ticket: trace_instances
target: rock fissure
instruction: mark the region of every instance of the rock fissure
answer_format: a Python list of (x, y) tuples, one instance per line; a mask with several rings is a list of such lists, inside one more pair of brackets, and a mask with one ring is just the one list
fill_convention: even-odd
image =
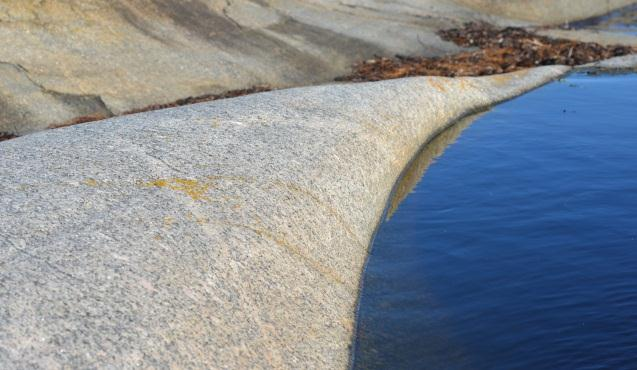
[(232, 6), (232, 0), (225, 0), (225, 4), (226, 4), (222, 9), (222, 14), (230, 21), (239, 29), (242, 30), (243, 26), (233, 18), (229, 15), (228, 8)]

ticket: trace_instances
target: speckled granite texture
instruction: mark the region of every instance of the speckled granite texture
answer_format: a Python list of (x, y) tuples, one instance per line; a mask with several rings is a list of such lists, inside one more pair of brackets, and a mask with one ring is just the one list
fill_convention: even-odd
[(486, 78), (411, 78), (373, 83), (332, 85), (284, 90), (130, 116), (39, 133), (0, 143), (0, 368), (137, 368), (343, 368), (347, 367), (360, 277), (371, 237), (397, 176), (423, 143), (458, 118), (546, 82), (568, 71), (567, 67), (543, 67), (532, 70)]

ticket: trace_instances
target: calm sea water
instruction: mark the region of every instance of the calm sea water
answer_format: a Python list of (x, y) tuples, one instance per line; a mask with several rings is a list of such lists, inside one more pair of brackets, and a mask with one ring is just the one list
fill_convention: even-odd
[[(637, 369), (637, 75), (597, 76), (575, 75), (498, 106), (475, 120), (444, 134), (434, 145), (440, 148), (422, 155), (398, 192), (403, 194), (416, 185), (390, 219), (381, 226), (373, 246), (364, 280), (357, 336), (354, 368), (362, 369)], [(444, 154), (436, 159), (416, 186), (420, 173), (447, 144)]]

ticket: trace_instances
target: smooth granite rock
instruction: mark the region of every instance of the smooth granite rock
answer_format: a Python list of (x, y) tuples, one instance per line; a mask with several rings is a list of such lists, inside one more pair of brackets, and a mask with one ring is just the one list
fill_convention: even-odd
[(637, 47), (637, 36), (626, 33), (614, 32), (600, 30), (588, 29), (565, 30), (561, 29), (540, 29), (537, 34), (555, 38), (561, 38), (575, 40), (585, 42), (594, 42), (603, 45), (623, 45)]
[(330, 85), (290, 89), (134, 115), (37, 133), (0, 143), (0, 368), (263, 368), (320, 369), (347, 368), (360, 278), (371, 238), (398, 175), (423, 144), (459, 118), (540, 85), (569, 71), (567, 67), (543, 67), (506, 75), (481, 78), (411, 78), (372, 83)]
[(471, 7), (477, 11), (501, 16), (512, 19), (524, 20), (531, 24), (546, 25), (554, 25), (583, 19), (608, 13), (616, 9), (629, 5), (634, 4), (635, 0), (454, 0), (458, 3)]
[(549, 15), (559, 14), (559, 19), (574, 19), (594, 15), (636, 0), (601, 1), (597, 0), (510, 1), (486, 0), (402, 0), (398, 1), (360, 0), (85, 0), (46, 1), (36, 0), (4, 0), (0, 5), (0, 131), (20, 135), (73, 122), (84, 116), (107, 117), (151, 105), (172, 102), (179, 99), (266, 84), (276, 88), (324, 83), (349, 72), (352, 63), (377, 55), (390, 56), (396, 54), (434, 56), (458, 52), (461, 48), (438, 37), (435, 33), (440, 29), (456, 27), (467, 21), (487, 21), (498, 25), (535, 24)]
[(628, 55), (612, 58), (598, 62), (588, 64), (576, 67), (580, 70), (591, 71), (601, 71), (614, 73), (616, 72), (620, 73), (625, 72), (637, 72), (637, 54)]

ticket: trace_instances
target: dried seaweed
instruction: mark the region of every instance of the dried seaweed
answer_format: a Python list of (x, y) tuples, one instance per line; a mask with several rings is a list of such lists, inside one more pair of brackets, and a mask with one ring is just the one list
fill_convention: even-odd
[(357, 63), (352, 74), (339, 78), (340, 81), (374, 81), (412, 76), (444, 76), (448, 77), (465, 76), (480, 76), (504, 73), (537, 66), (550, 65), (580, 65), (636, 52), (635, 48), (619, 45), (605, 46), (595, 43), (580, 42), (563, 39), (555, 39), (538, 35), (524, 29), (512, 27), (499, 29), (484, 23), (468, 23), (462, 28), (439, 31), (439, 35), (444, 39), (465, 47), (479, 47), (479, 50), (464, 52), (453, 55), (433, 58), (396, 56), (392, 58), (380, 57)]

